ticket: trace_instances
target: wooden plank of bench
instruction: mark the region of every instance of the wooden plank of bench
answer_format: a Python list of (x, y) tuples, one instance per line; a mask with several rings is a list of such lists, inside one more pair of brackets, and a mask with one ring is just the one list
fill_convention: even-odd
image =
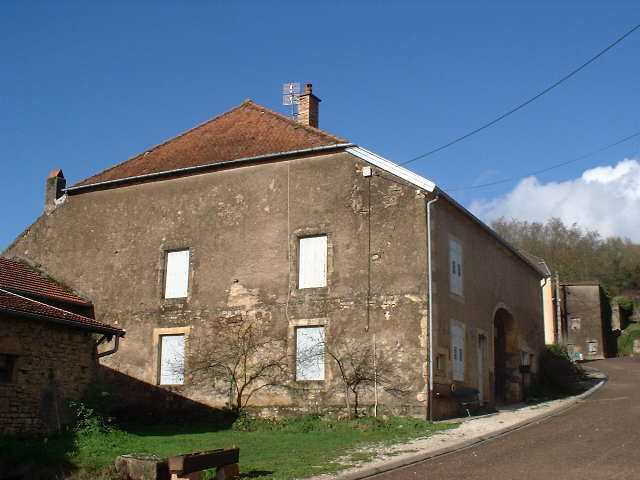
[(239, 462), (239, 448), (233, 448), (231, 449), (222, 449), (168, 457), (168, 464), (170, 473), (180, 474), (184, 475), (212, 468), (220, 467), (231, 464), (235, 464)]

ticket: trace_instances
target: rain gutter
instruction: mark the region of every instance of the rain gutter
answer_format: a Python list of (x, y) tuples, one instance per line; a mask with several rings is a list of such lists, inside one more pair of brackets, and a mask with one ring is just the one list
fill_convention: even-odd
[(85, 191), (105, 188), (143, 181), (159, 179), (175, 176), (187, 174), (199, 173), (226, 167), (237, 166), (249, 163), (253, 163), (274, 160), (272, 159), (336, 150), (340, 150), (355, 146), (351, 143), (342, 143), (333, 145), (309, 148), (242, 158), (233, 160), (202, 165), (175, 169), (112, 180), (90, 184), (74, 186), (63, 189), (64, 192), (70, 195), (81, 193)]

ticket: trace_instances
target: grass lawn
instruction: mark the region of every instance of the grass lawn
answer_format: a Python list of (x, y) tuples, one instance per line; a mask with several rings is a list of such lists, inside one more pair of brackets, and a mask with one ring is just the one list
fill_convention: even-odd
[(358, 461), (366, 460), (367, 455), (356, 451), (350, 456), (349, 451), (365, 444), (380, 443), (386, 444), (424, 436), (452, 427), (446, 424), (434, 424), (416, 419), (397, 417), (383, 421), (370, 418), (347, 421), (329, 420), (311, 417), (304, 417), (299, 419), (276, 422), (262, 421), (251, 421), (241, 427), (248, 431), (239, 431), (235, 429), (218, 429), (216, 425), (124, 426), (103, 431), (89, 431), (76, 434), (43, 439), (0, 439), (0, 466), (9, 461), (19, 463), (38, 451), (38, 466), (31, 469), (28, 474), (34, 478), (50, 478), (59, 472), (64, 473), (64, 477), (76, 480), (93, 479), (111, 480), (115, 475), (112, 465), (116, 456), (128, 453), (152, 453), (162, 457), (217, 448), (236, 446), (240, 448), (240, 462), (241, 478), (263, 478), (284, 479), (301, 478), (343, 469)]

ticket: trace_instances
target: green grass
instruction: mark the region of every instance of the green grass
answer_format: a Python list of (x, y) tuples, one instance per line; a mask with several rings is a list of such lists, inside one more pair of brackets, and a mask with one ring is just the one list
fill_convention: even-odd
[(628, 356), (633, 354), (633, 346), (634, 340), (640, 338), (640, 324), (632, 323), (627, 328), (623, 330), (618, 340), (618, 356)]
[[(248, 427), (251, 431), (239, 431), (232, 429), (218, 430), (215, 425), (143, 426), (128, 425), (102, 432), (92, 431), (78, 434), (75, 438), (69, 435), (49, 438), (47, 442), (35, 440), (39, 444), (31, 444), (29, 448), (37, 447), (41, 459), (39, 466), (30, 472), (33, 478), (50, 478), (51, 472), (66, 472), (67, 477), (75, 480), (94, 479), (109, 480), (115, 476), (112, 465), (116, 456), (129, 453), (152, 453), (163, 457), (211, 449), (235, 446), (240, 447), (240, 462), (241, 478), (258, 478), (291, 479), (332, 472), (348, 467), (352, 462), (367, 459), (373, 456), (349, 451), (367, 444), (389, 444), (432, 434), (453, 427), (442, 423), (435, 424), (410, 418), (395, 417), (385, 421), (369, 418), (347, 421), (327, 420), (315, 417), (304, 417), (297, 420), (287, 420), (279, 422), (260, 421), (251, 423)], [(0, 439), (0, 457), (9, 454), (14, 461), (25, 453), (26, 440)]]

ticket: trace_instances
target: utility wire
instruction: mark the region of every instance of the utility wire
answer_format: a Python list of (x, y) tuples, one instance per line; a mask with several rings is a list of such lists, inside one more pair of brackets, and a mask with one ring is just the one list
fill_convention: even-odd
[(500, 184), (520, 180), (529, 176), (536, 175), (573, 163), (584, 159), (596, 154), (607, 150), (621, 144), (634, 138), (640, 136), (640, 131), (635, 133), (608, 145), (588, 153), (575, 158), (546, 168), (531, 172), (527, 174), (519, 176), (478, 185), (458, 188), (454, 189), (446, 189), (451, 192), (477, 189)]
[(405, 165), (433, 154), (451, 146), (491, 126), (523, 108), (555, 88), (585, 68), (640, 28), (640, 23), (624, 34), (594, 56), (578, 67), (557, 81), (534, 96), (491, 121), (481, 126), (434, 149), (402, 163), (399, 165)]

